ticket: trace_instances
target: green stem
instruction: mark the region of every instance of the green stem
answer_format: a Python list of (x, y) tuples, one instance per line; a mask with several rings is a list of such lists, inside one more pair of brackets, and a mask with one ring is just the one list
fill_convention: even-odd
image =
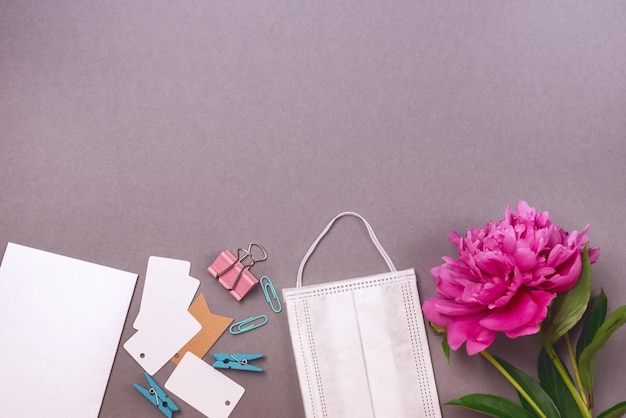
[(566, 346), (569, 354), (571, 363), (574, 373), (579, 393), (587, 408), (589, 405), (587, 404), (583, 386), (582, 385), (578, 367), (573, 349), (570, 338), (567, 332), (564, 337), (565, 337)]
[(540, 418), (547, 418), (543, 412), (534, 401), (528, 394), (519, 384), (502, 366), (497, 360), (486, 351), (483, 351), (479, 353), (484, 357), (506, 378), (514, 387), (523, 398), (527, 401), (529, 405), (533, 408)]
[(552, 346), (546, 346), (545, 349), (556, 368), (563, 380), (566, 386), (572, 395), (583, 416), (587, 418), (592, 418), (592, 415), (585, 402), (581, 397), (573, 383), (568, 373), (557, 354)]

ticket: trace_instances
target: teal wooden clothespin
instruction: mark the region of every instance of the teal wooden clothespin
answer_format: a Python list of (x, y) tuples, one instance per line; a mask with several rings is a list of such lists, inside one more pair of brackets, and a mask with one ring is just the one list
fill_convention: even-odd
[(179, 407), (174, 402), (166, 393), (151, 377), (147, 372), (144, 372), (145, 377), (148, 382), (149, 386), (147, 389), (136, 383), (134, 383), (134, 387), (154, 405), (165, 415), (169, 418), (172, 418), (173, 412), (179, 411)]
[(213, 365), (214, 368), (231, 369), (247, 371), (262, 372), (262, 368), (249, 364), (249, 361), (265, 357), (262, 354), (213, 354), (213, 356), (216, 361)]

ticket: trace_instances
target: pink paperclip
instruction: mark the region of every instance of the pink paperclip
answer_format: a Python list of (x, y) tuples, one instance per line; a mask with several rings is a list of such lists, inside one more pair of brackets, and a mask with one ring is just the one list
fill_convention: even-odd
[[(227, 250), (222, 252), (208, 269), (208, 272), (219, 281), (222, 286), (230, 291), (231, 296), (239, 302), (259, 281), (249, 270), (254, 264), (267, 260), (267, 253), (261, 245), (253, 242), (249, 244), (248, 249), (238, 248), (236, 258), (231, 251)], [(258, 247), (262, 251), (262, 255), (259, 259), (252, 254), (253, 247)]]

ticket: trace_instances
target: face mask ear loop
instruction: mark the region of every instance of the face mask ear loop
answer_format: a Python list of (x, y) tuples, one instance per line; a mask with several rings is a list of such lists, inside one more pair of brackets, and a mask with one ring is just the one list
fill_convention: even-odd
[(319, 243), (324, 237), (338, 219), (344, 216), (353, 216), (363, 221), (368, 231), (370, 237), (373, 243), (383, 258), (389, 269), (393, 272), (397, 271), (392, 261), (378, 240), (370, 224), (360, 215), (354, 212), (342, 212), (333, 218), (311, 245), (303, 258), (300, 264), (297, 277), (296, 287), (298, 288), (302, 286), (302, 278), (305, 265), (311, 255), (315, 250)]

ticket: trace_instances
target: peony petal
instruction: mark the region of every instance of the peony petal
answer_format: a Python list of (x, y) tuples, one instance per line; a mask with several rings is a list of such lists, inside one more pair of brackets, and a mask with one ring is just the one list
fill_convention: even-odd
[(508, 289), (504, 284), (498, 283), (488, 283), (483, 285), (480, 294), (477, 295), (476, 298), (478, 302), (484, 305), (489, 306), (495, 301), (499, 299), (505, 295)]
[(549, 232), (547, 228), (543, 228), (538, 230), (535, 232), (535, 241), (533, 245), (533, 250), (537, 253), (541, 253), (544, 249), (547, 243), (549, 236)]
[(480, 320), (480, 324), (486, 328), (496, 331), (509, 331), (514, 330), (529, 323), (537, 314), (538, 307), (530, 295), (531, 291), (527, 288), (523, 287), (511, 299), (507, 305), (497, 309), (492, 313), (486, 317)]
[(448, 237), (449, 241), (453, 243), (454, 245), (458, 247), (460, 242), (462, 241), (462, 237), (455, 231), (453, 231), (449, 233)]
[(576, 256), (579, 252), (578, 248), (568, 248), (561, 244), (557, 244), (551, 249), (546, 262), (546, 266), (551, 266), (556, 268), (560, 265), (567, 262), (571, 257)]
[(517, 246), (516, 242), (517, 239), (514, 228), (510, 226), (508, 226), (503, 230), (502, 251), (507, 254), (513, 254)]
[(443, 264), (456, 264), (457, 262), (458, 261), (448, 256), (445, 256), (441, 258), (443, 259), (445, 263)]
[(512, 214), (511, 209), (509, 205), (508, 204), (505, 210), (505, 216), (503, 220), (502, 221), (503, 224), (510, 225), (512, 222)]
[(515, 295), (517, 291), (525, 280), (525, 275), (515, 266), (513, 275), (511, 277), (507, 277), (505, 281), (506, 289), (502, 296), (494, 300), (488, 306), (490, 309), (499, 308), (504, 306), (508, 304), (511, 298)]
[(518, 239), (518, 249), (520, 246), (520, 241), (526, 245), (523, 246), (527, 246), (529, 248), (533, 245), (535, 238), (535, 229), (533, 226), (529, 226), (524, 229), (523, 233), (521, 233)]
[(515, 214), (519, 217), (526, 218), (534, 218), (535, 214), (535, 209), (529, 206), (527, 202), (523, 200), (520, 200), (517, 205), (516, 208)]
[(569, 264), (565, 265), (557, 266), (556, 270), (556, 274), (550, 277), (537, 288), (544, 290), (548, 290), (554, 293), (561, 293), (569, 290), (577, 283), (582, 267), (582, 263), (580, 254), (576, 252), (575, 256), (571, 259)]
[(537, 306), (537, 311), (535, 317), (530, 320), (529, 323), (513, 330), (503, 332), (510, 338), (516, 338), (521, 336), (537, 334), (540, 328), (539, 324), (546, 318), (549, 305), (556, 296), (556, 294), (542, 291), (533, 290), (529, 292), (532, 299)]
[(453, 299), (462, 298), (465, 290), (465, 287), (458, 285), (458, 283), (441, 280), (437, 280), (437, 290), (438, 294), (447, 298)]
[(508, 261), (508, 257), (502, 254), (491, 252), (487, 253), (483, 252), (476, 255), (475, 259), (477, 268), (486, 273), (490, 276), (503, 276), (507, 275), (510, 271), (510, 265)]
[(483, 241), (484, 249), (486, 249), (490, 251), (499, 251), (499, 242), (494, 238), (490, 236), (486, 237), (485, 237)]
[(484, 306), (477, 304), (470, 304), (460, 303), (454, 300), (439, 297), (435, 297), (435, 307), (438, 312), (443, 315), (452, 316), (465, 316), (474, 314), (483, 310), (486, 310)]
[(535, 223), (538, 228), (544, 228), (550, 225), (551, 221), (549, 216), (549, 212), (545, 211), (544, 212), (538, 213), (535, 217)]
[(436, 303), (435, 299), (438, 299), (438, 297), (434, 297), (429, 299), (424, 302), (422, 309), (426, 318), (427, 318), (429, 322), (444, 328), (447, 328), (450, 322), (450, 318), (446, 316), (439, 313), (436, 308)]
[(552, 248), (558, 245), (562, 245), (562, 243), (566, 237), (566, 233), (557, 225), (552, 225), (547, 229), (549, 233), (546, 236), (547, 240), (546, 245), (547, 248)]
[(529, 244), (525, 241), (518, 241), (518, 245), (516, 250), (514, 256), (516, 262), (516, 266), (521, 270), (525, 271), (534, 268), (537, 264), (537, 254), (533, 252), (530, 248)]
[(473, 355), (487, 348), (495, 339), (496, 333), (479, 325), (479, 320), (481, 315), (462, 318), (456, 318), (448, 325), (447, 334), (448, 342), (452, 350), (457, 350), (463, 343), (467, 342), (466, 349), (469, 355)]
[(537, 323), (530, 323), (510, 331), (502, 331), (507, 337), (512, 339), (520, 337), (520, 336), (533, 335), (539, 332), (541, 326)]
[(496, 332), (483, 328), (478, 334), (467, 339), (466, 344), (466, 348), (467, 354), (471, 356), (483, 351), (491, 345), (495, 339), (496, 335)]
[(546, 276), (554, 274), (556, 271), (554, 267), (544, 266), (538, 266), (533, 269), (532, 273), (535, 277)]
[(598, 259), (600, 254), (600, 248), (597, 247), (593, 248), (590, 247), (588, 250), (589, 258), (591, 264), (595, 263)]
[(568, 247), (578, 247), (583, 246), (588, 242), (589, 238), (583, 235), (579, 235), (578, 231), (574, 230), (568, 234), (566, 243)]
[(443, 296), (450, 298), (458, 298), (462, 296), (464, 288), (463, 284), (459, 282), (451, 270), (444, 266), (439, 267), (441, 268), (435, 268), (431, 270), (431, 274), (436, 277), (437, 289), (438, 293)]

